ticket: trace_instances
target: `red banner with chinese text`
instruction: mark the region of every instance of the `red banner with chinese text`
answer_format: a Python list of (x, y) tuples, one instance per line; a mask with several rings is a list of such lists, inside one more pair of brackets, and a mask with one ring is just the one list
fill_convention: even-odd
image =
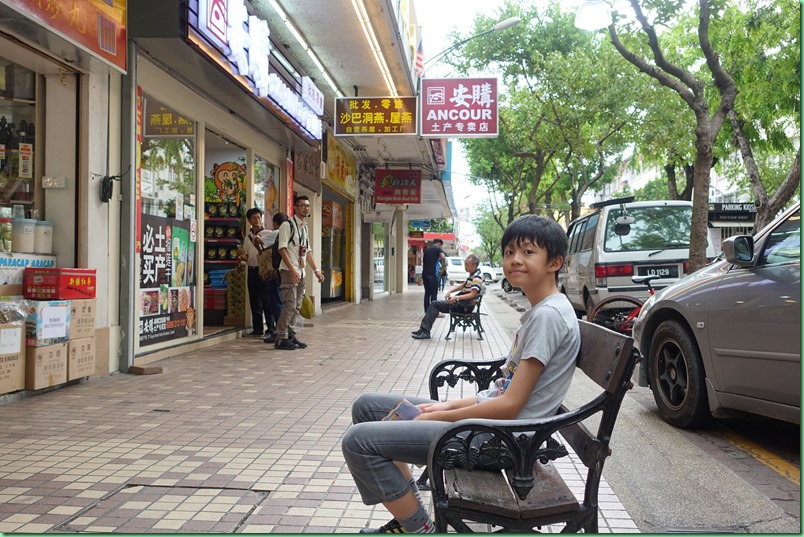
[(421, 203), (421, 170), (412, 170), (388, 169), (382, 170), (378, 169), (375, 173), (375, 186), (374, 199), (375, 203), (398, 204), (417, 204)]
[(63, 37), (122, 71), (126, 72), (126, 0), (5, 0), (4, 3), (9, 4), (17, 10)]

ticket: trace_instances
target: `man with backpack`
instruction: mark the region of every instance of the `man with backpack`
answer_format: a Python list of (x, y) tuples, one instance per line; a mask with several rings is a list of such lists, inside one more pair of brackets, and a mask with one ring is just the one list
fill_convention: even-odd
[(243, 244), (245, 253), (241, 260), (245, 261), (248, 267), (247, 282), (252, 318), (253, 330), (249, 335), (261, 336), (265, 335), (265, 341), (275, 342), (276, 332), (276, 326), (282, 306), (279, 290), (279, 275), (278, 270), (267, 270), (261, 256), (271, 257), (271, 252), (265, 252), (272, 248), (277, 238), (279, 225), (289, 218), (283, 213), (279, 212), (273, 216), (273, 230), (263, 228), (263, 213), (258, 207), (247, 210), (246, 216), (251, 228), (247, 234)]
[(294, 200), (295, 212), (293, 216), (279, 227), (279, 235), (275, 246), (281, 258), (279, 266), (280, 282), (280, 293), (283, 305), (277, 325), (275, 348), (285, 350), (293, 350), (299, 348), (306, 348), (306, 345), (297, 339), (294, 329), (304, 293), (304, 283), (305, 269), (307, 265), (312, 269), (318, 281), (323, 282), (324, 276), (316, 267), (310, 247), (308, 227), (304, 220), (311, 214), (311, 205), (307, 195), (299, 195)]

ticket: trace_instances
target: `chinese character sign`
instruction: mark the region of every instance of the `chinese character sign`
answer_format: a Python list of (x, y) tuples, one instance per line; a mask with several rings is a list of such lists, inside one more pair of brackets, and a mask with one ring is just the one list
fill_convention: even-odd
[(496, 78), (462, 78), (458, 79), (422, 79), (421, 135), (439, 137), (496, 137), (498, 133), (498, 86)]
[(383, 170), (377, 169), (375, 175), (375, 193), (374, 195), (375, 203), (398, 204), (404, 204), (408, 203), (417, 204), (421, 202), (421, 170), (409, 170), (389, 169)]
[(416, 97), (354, 97), (352, 98), (336, 98), (335, 105), (335, 119), (334, 132), (335, 136), (382, 135), (415, 135), (417, 131), (416, 104)]

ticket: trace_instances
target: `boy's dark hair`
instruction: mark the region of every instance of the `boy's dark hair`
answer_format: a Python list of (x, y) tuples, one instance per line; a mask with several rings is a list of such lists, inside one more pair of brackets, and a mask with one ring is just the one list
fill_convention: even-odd
[(289, 219), (287, 215), (286, 214), (281, 212), (278, 212), (273, 216), (272, 221), (276, 224), (282, 225), (281, 224)]
[(568, 250), (568, 238), (566, 232), (557, 222), (541, 216), (529, 214), (521, 216), (509, 224), (504, 233), (501, 240), (501, 250), (504, 256), (505, 248), (510, 244), (515, 243), (519, 246), (523, 240), (528, 241), (539, 246), (547, 251), (549, 262), (558, 257), (566, 258)]
[(262, 217), (263, 211), (260, 209), (255, 207), (250, 209), (246, 212), (246, 219), (248, 219), (255, 214), (259, 213)]

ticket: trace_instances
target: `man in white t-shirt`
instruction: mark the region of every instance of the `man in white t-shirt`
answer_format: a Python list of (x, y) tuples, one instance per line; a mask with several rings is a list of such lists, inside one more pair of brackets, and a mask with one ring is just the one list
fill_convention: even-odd
[(311, 214), (311, 205), (308, 196), (302, 195), (294, 199), (295, 215), (279, 227), (279, 238), (278, 247), (282, 261), (280, 265), (280, 293), (283, 305), (277, 326), (277, 336), (275, 348), (285, 350), (293, 350), (299, 348), (306, 348), (306, 345), (297, 339), (294, 328), (304, 293), (304, 286), (305, 266), (310, 266), (319, 282), (323, 282), (324, 276), (316, 267), (310, 247), (309, 232), (305, 219)]

